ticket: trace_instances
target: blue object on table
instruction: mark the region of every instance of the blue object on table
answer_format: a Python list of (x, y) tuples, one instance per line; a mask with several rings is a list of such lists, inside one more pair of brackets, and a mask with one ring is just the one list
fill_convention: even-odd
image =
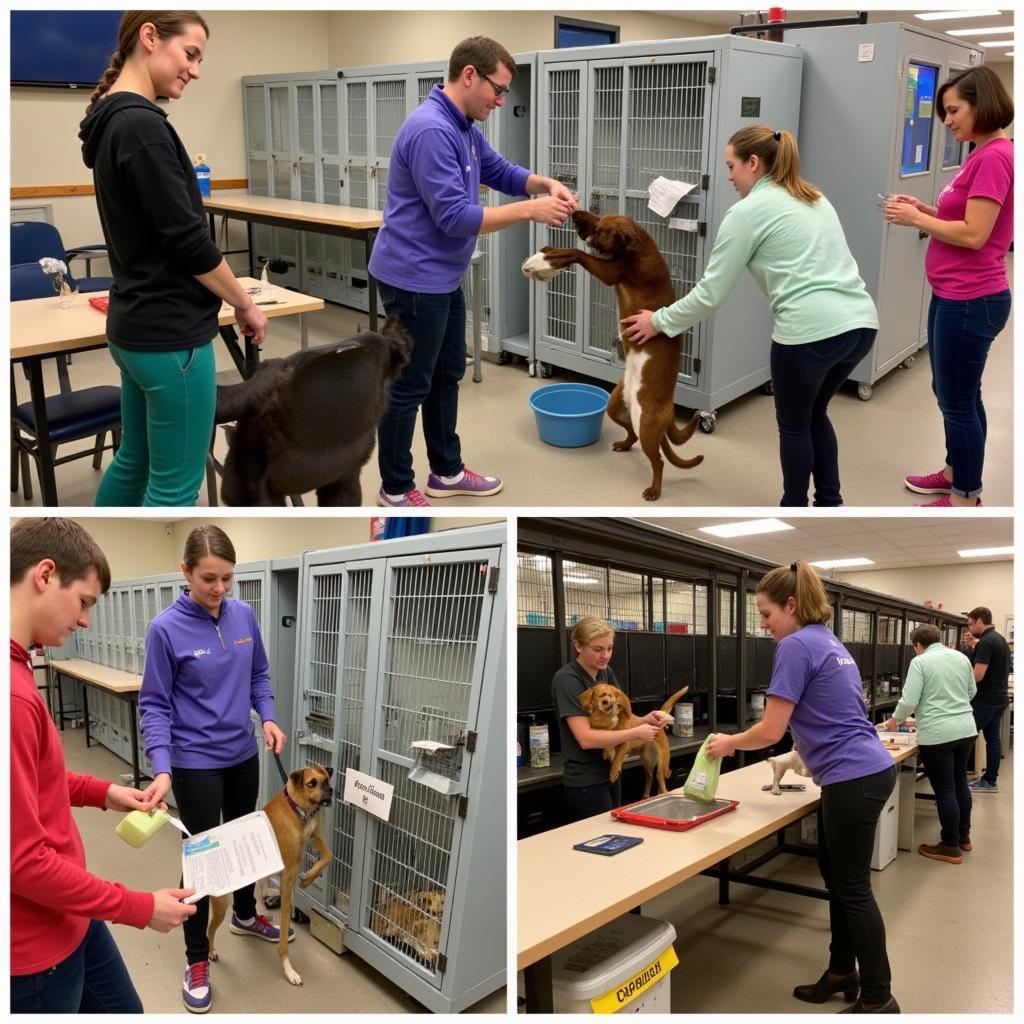
[(602, 388), (584, 383), (558, 383), (543, 387), (533, 392), (529, 398), (529, 404), (534, 413), (539, 435), (543, 442), (560, 447), (580, 447), (595, 443), (599, 438), (603, 419), (609, 399), (609, 393)]
[(422, 534), (429, 532), (430, 522), (429, 517), (410, 517), (394, 516), (388, 518), (380, 539), (389, 539)]

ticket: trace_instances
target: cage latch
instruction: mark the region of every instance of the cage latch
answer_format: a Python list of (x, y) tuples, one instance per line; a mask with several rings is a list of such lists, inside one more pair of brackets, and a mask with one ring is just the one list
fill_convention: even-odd
[(489, 593), (493, 594), (498, 592), (500, 573), (500, 566), (492, 566), (489, 571), (487, 588)]
[(459, 797), (458, 808), (458, 815), (461, 819), (467, 817), (469, 800), (467, 796), (464, 795)]

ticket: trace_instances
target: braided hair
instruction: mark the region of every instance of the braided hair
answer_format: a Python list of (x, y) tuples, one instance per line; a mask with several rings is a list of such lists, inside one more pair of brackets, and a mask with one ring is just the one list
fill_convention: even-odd
[(108, 92), (119, 76), (126, 62), (138, 44), (139, 32), (144, 24), (152, 23), (160, 40), (165, 40), (182, 34), (188, 25), (199, 24), (209, 38), (210, 32), (207, 23), (197, 11), (126, 11), (119, 22), (117, 47), (110, 59), (109, 64), (91, 95), (85, 114), (90, 112), (98, 101)]

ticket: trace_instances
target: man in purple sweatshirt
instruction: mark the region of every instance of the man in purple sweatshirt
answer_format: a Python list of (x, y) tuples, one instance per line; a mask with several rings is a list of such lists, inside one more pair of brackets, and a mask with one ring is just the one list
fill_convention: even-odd
[[(460, 282), (470, 263), (477, 237), (528, 220), (559, 227), (578, 205), (573, 194), (561, 183), (510, 163), (493, 149), (473, 122), (485, 120), (493, 109), (503, 105), (516, 69), (515, 60), (499, 43), (484, 37), (472, 37), (458, 44), (450, 56), (447, 84), (436, 87), (406, 120), (395, 138), (389, 167), (383, 225), (375, 242), (368, 269), (377, 281), (386, 313), (398, 316), (414, 340), (411, 361), (391, 387), (391, 400), (378, 429), (378, 461), (383, 483), (376, 503), (381, 506), (425, 506), (430, 504), (416, 486), (411, 449), (417, 414), (421, 408), (430, 471), (425, 490), (430, 497), (493, 495), (502, 489), (501, 479), (479, 475), (464, 465), (457, 431), (458, 388), (466, 366), (466, 308)], [(480, 183), (505, 194), (538, 197), (526, 201), (491, 207), (480, 206)]]

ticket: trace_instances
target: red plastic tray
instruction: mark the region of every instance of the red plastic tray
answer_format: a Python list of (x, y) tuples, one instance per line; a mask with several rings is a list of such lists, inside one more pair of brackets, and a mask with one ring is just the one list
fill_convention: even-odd
[(646, 799), (611, 811), (612, 816), (618, 820), (632, 824), (677, 831), (689, 830), (713, 818), (733, 810), (740, 804), (737, 800), (716, 799), (707, 812), (695, 814), (689, 817), (668, 817), (661, 813), (656, 813), (656, 806), (647, 811), (641, 809), (647, 806), (656, 805), (666, 800), (695, 805), (699, 803), (673, 793), (659, 797)]

